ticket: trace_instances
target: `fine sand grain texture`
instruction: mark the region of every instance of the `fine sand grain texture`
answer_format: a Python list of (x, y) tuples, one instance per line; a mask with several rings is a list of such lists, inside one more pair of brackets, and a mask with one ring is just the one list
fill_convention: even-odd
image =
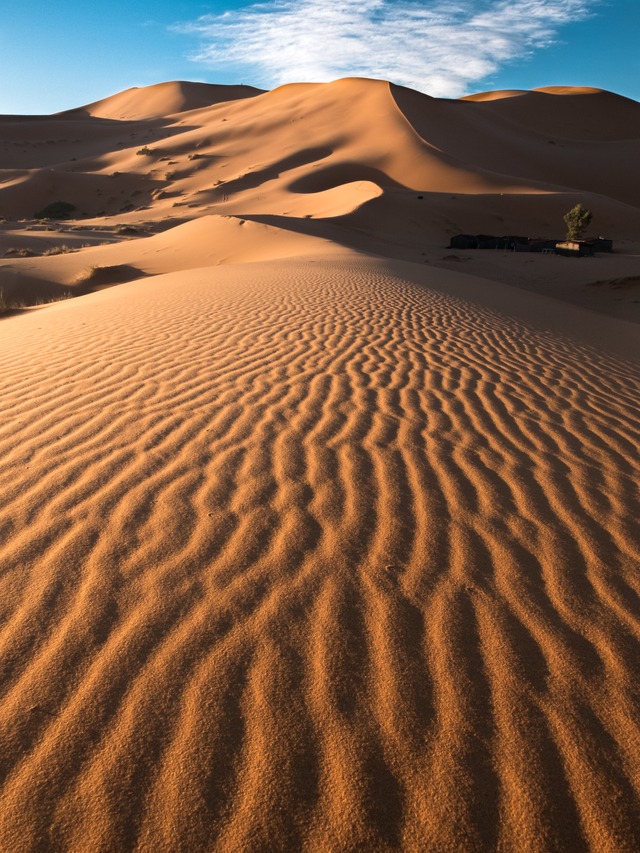
[(167, 274), (4, 321), (0, 347), (3, 418), (0, 428), (1, 562), (0, 849), (15, 851), (565, 850), (630, 851), (639, 849), (638, 619), (637, 368), (627, 361), (447, 293), (466, 277), (435, 270), (412, 281), (405, 272), (416, 265), (323, 256)]
[[(0, 853), (514, 853), (636, 853), (640, 848), (640, 344), (640, 104), (600, 90), (566, 88), (485, 93), (458, 101), (436, 99), (380, 81), (350, 79), (274, 90), (178, 82), (134, 89), (55, 116), (0, 117)], [(593, 210), (595, 231), (614, 240), (615, 253), (588, 259), (447, 249), (455, 233), (564, 237), (563, 215), (579, 201)], [(46, 219), (49, 204), (72, 204), (68, 219)]]

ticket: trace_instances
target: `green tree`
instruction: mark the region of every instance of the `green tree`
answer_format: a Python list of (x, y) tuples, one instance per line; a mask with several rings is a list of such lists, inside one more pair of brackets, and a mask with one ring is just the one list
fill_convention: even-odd
[(567, 241), (573, 241), (580, 240), (591, 221), (592, 217), (592, 212), (584, 208), (579, 202), (564, 216), (564, 220), (567, 226)]

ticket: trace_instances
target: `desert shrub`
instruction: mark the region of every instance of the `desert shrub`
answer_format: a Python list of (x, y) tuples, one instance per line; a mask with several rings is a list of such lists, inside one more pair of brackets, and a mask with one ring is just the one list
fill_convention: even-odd
[(7, 297), (3, 289), (0, 289), (0, 315), (7, 312), (17, 309), (26, 307), (26, 303), (24, 301), (12, 299)]
[(198, 153), (193, 153), (188, 155), (188, 160), (194, 160), (203, 159), (205, 155)]
[(153, 150), (148, 147), (149, 146), (144, 146), (144, 147), (140, 149), (135, 153), (139, 156), (149, 156), (153, 154)]
[(117, 284), (130, 281), (142, 277), (146, 274), (139, 269), (127, 264), (122, 264), (118, 265), (91, 265), (79, 273), (75, 280), (75, 284), (87, 287)]
[(57, 201), (48, 205), (40, 211), (34, 214), (34, 219), (61, 219), (68, 218), (72, 212), (76, 209), (75, 205), (65, 201)]
[(174, 180), (176, 173), (175, 171), (171, 171), (166, 173), (165, 174), (165, 180), (170, 181)]
[(74, 298), (75, 294), (70, 291), (65, 291), (61, 293), (47, 298), (43, 298), (36, 301), (33, 304), (37, 306), (51, 304), (56, 302), (68, 300)]
[(601, 280), (590, 282), (590, 286), (608, 286), (615, 289), (621, 289), (628, 288), (640, 285), (640, 275), (632, 275), (623, 277)]
[(49, 256), (64, 254), (74, 252), (77, 250), (65, 244), (60, 245), (52, 247), (46, 250), (42, 255)]
[(6, 257), (12, 256), (20, 258), (32, 257), (37, 254), (32, 250), (27, 248), (20, 248), (12, 247), (7, 249), (4, 253)]
[(4, 313), (35, 306), (41, 306), (69, 299), (74, 298), (75, 294), (71, 291), (66, 291), (47, 297), (34, 298), (30, 300), (18, 299), (11, 299), (7, 297), (2, 289), (0, 289), (0, 316)]

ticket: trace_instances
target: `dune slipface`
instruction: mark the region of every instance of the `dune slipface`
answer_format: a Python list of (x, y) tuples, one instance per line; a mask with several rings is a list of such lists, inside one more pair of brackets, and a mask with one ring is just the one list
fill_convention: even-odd
[[(518, 257), (452, 264), (441, 247), (457, 192), (470, 219), (487, 203), (486, 222), (512, 208), (534, 224), (566, 202), (566, 187), (540, 186), (539, 161), (529, 160), (527, 176), (493, 172), (491, 145), (471, 167), (461, 121), (491, 136), (496, 119), (546, 152), (526, 123), (519, 93), (498, 93), (451, 105), (372, 81), (340, 81), (330, 86), (291, 86), (266, 94), (173, 84), (128, 92), (50, 121), (71, 122), (91, 160), (82, 167), (87, 185), (116, 163), (115, 194), (158, 180), (139, 168), (144, 155), (114, 149), (121, 134), (157, 133), (178, 163), (180, 200), (150, 196), (140, 210), (69, 221), (63, 236), (6, 223), (0, 237), (39, 250), (51, 240), (67, 240), (75, 250), (54, 256), (8, 257), (0, 266), (6, 287), (97, 290), (46, 308), (14, 311), (0, 323), (0, 850), (15, 851), (630, 851), (640, 849), (638, 380), (637, 326), (598, 303), (599, 313), (533, 292), (543, 262), (550, 278), (567, 268), (574, 302), (585, 303), (583, 262), (541, 257), (528, 276)], [(580, 128), (581, 111), (547, 109), (545, 98), (590, 98), (610, 113), (615, 140), (635, 107), (607, 93), (526, 93), (544, 118)], [(25, 180), (40, 205), (47, 166), (26, 160), (0, 187), (0, 204), (11, 206)], [(583, 192), (599, 199), (613, 224), (633, 208), (620, 181), (605, 196), (601, 174)], [(346, 109), (356, 93), (385, 123), (392, 146)], [(48, 120), (25, 120), (31, 153), (6, 143), (6, 157), (53, 157), (35, 138)], [(611, 263), (627, 277), (638, 261), (633, 245)], [(305, 125), (305, 148), (295, 145), (292, 115)], [(418, 119), (431, 108), (433, 145)]]

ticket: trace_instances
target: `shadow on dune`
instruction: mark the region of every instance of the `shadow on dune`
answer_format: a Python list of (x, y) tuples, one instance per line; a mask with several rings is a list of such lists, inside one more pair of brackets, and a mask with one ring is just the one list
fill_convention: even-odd
[(146, 276), (147, 274), (135, 266), (127, 264), (119, 264), (117, 265), (95, 266), (89, 268), (76, 279), (75, 288), (78, 295), (93, 292), (114, 285), (129, 282)]
[(583, 94), (554, 94), (538, 91), (524, 92), (514, 96), (479, 101), (435, 99), (414, 90), (390, 84), (390, 94), (403, 117), (424, 142), (455, 158), (469, 167), (511, 176), (516, 180), (525, 180), (599, 194), (637, 207), (637, 193), (627, 177), (637, 169), (637, 139), (640, 135), (640, 104), (605, 91)]
[(400, 189), (405, 190), (405, 186), (396, 181), (383, 171), (374, 167), (361, 162), (347, 161), (324, 166), (293, 181), (288, 188), (293, 193), (311, 194), (322, 192), (359, 181), (370, 181), (380, 187)]
[[(563, 230), (563, 215), (576, 200), (597, 212), (601, 233), (616, 233), (619, 239), (632, 239), (640, 227), (640, 210), (622, 202), (589, 192), (568, 191), (552, 193), (479, 193), (473, 194), (419, 191), (398, 187), (391, 188), (387, 185), (379, 197), (367, 200), (350, 212), (342, 215), (313, 218), (248, 212), (234, 212), (234, 216), (272, 226), (290, 232), (327, 239), (345, 247), (384, 257), (424, 263), (425, 250), (440, 246), (445, 250), (452, 235), (463, 233), (522, 234), (532, 237), (555, 239)], [(321, 192), (320, 185), (312, 186), (303, 182), (321, 177), (315, 174), (301, 180), (309, 192)], [(369, 179), (379, 183), (380, 176), (370, 175)], [(620, 221), (627, 224), (624, 229), (616, 226)]]
[(140, 268), (127, 264), (89, 267), (70, 285), (61, 284), (26, 274), (21, 274), (16, 270), (6, 267), (0, 269), (0, 317), (13, 316), (31, 307), (53, 303), (98, 291), (115, 285), (130, 282), (147, 276)]
[(22, 273), (15, 269), (10, 265), (0, 267), (0, 317), (6, 317), (18, 313), (28, 307), (57, 301), (68, 298), (73, 295), (67, 286)]
[[(131, 172), (105, 173), (105, 157), (114, 153), (147, 146), (161, 146), (164, 141), (197, 128), (184, 125), (175, 126), (175, 120), (163, 119), (126, 121), (94, 117), (78, 111), (63, 116), (0, 117), (0, 129), (5, 146), (0, 164), (6, 182), (12, 178), (16, 181), (0, 188), (0, 215), (10, 221), (30, 217), (52, 202), (63, 199), (75, 205), (74, 219), (117, 213), (126, 201), (137, 206), (150, 202), (152, 190), (165, 186), (167, 182)], [(158, 161), (165, 152), (156, 147), (149, 165), (158, 169)]]

